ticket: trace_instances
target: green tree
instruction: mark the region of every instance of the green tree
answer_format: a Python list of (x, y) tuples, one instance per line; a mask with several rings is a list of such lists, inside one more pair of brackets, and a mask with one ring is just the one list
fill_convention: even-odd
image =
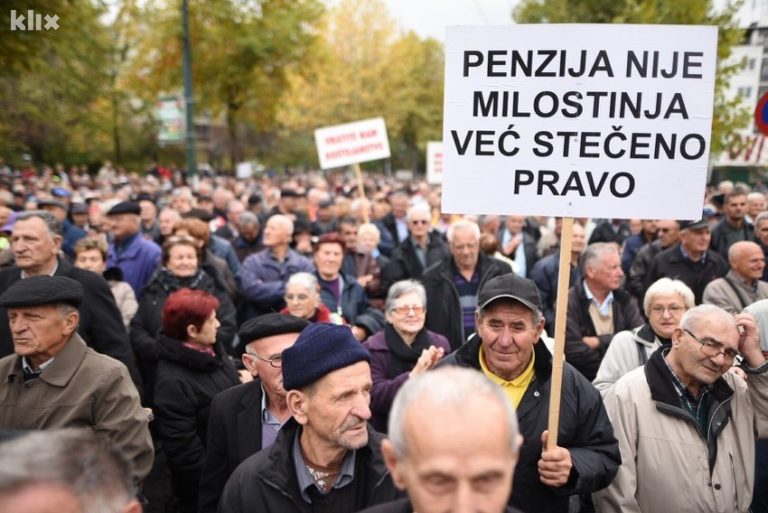
[(725, 95), (730, 79), (744, 63), (727, 63), (734, 45), (741, 44), (744, 36), (743, 30), (739, 29), (736, 14), (742, 2), (728, 3), (718, 12), (711, 0), (522, 0), (512, 14), (517, 23), (601, 23), (713, 25), (718, 27), (718, 56), (719, 64), (716, 78), (713, 125), (711, 143), (711, 153), (716, 154), (725, 148), (729, 134), (746, 124), (749, 113), (738, 107), (739, 99), (728, 100)]

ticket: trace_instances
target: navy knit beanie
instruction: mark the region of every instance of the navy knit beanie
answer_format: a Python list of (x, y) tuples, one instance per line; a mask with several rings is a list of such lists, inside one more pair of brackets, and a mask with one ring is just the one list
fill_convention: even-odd
[(353, 336), (350, 327), (325, 323), (315, 323), (305, 328), (301, 333), (294, 344), (282, 352), (282, 363), (283, 385), (285, 390), (300, 389), (311, 384), (331, 372), (354, 364), (361, 361), (371, 362), (368, 350)]

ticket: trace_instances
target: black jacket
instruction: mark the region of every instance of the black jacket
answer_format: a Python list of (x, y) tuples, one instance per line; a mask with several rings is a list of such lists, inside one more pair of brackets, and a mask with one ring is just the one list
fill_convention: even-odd
[(263, 395), (261, 385), (261, 380), (257, 378), (252, 382), (236, 386), (222, 392), (216, 396), (211, 404), (207, 436), (206, 455), (200, 482), (199, 499), (199, 513), (215, 513), (223, 490), (227, 480), (240, 463), (262, 449), (262, 429), (261, 406)]
[[(137, 386), (141, 387), (141, 380), (133, 351), (118, 308), (110, 288), (106, 280), (96, 273), (75, 267), (66, 260), (59, 258), (55, 276), (65, 276), (81, 283), (85, 292), (82, 303), (78, 308), (80, 316), (78, 332), (88, 346), (98, 352), (116, 359), (125, 364)], [(14, 352), (6, 308), (0, 308), (0, 357), (6, 356)], [(15, 266), (0, 272), (0, 294), (14, 283), (21, 279), (21, 269)]]
[(645, 282), (653, 260), (663, 249), (661, 245), (661, 241), (657, 239), (641, 247), (637, 252), (631, 264), (630, 269), (624, 287), (636, 298), (638, 305), (642, 305), (644, 299), (646, 288)]
[[(370, 508), (368, 508), (358, 513), (413, 513), (414, 509), (409, 499), (401, 499), (399, 500), (390, 502), (374, 506)], [(509, 506), (505, 508), (504, 513), (523, 513), (516, 509)], [(530, 513), (534, 512), (526, 512)]]
[(170, 294), (185, 286), (192, 289), (203, 290), (215, 296), (221, 302), (216, 316), (221, 324), (217, 332), (217, 340), (225, 348), (229, 347), (237, 329), (234, 306), (228, 296), (224, 285), (216, 281), (204, 272), (193, 278), (180, 281), (172, 278), (166, 270), (159, 269), (147, 285), (143, 288), (138, 310), (130, 325), (130, 340), (138, 359), (139, 365), (145, 385), (145, 405), (152, 405), (158, 356), (156, 340), (162, 326), (162, 312), (165, 302)]
[(701, 304), (704, 290), (707, 284), (716, 279), (724, 276), (728, 271), (728, 266), (721, 256), (712, 250), (707, 250), (704, 261), (693, 262), (683, 256), (679, 243), (670, 248), (662, 251), (654, 257), (645, 281), (645, 290), (658, 279), (662, 277), (681, 280), (694, 292), (696, 305)]
[[(539, 259), (537, 244), (537, 239), (527, 231), (521, 231), (523, 238), (521, 243), (523, 246), (526, 262), (526, 277), (530, 278), (533, 267)], [(503, 255), (512, 260), (515, 260), (516, 250), (509, 253), (505, 253), (502, 243), (506, 228), (502, 225), (497, 234), (497, 239), (499, 242), (499, 250)]]
[(630, 330), (642, 325), (644, 321), (634, 298), (621, 288), (613, 291), (614, 298), (612, 309), (614, 333), (599, 336), (599, 345), (598, 349), (593, 349), (583, 342), (583, 337), (597, 336), (594, 324), (589, 313), (590, 301), (587, 297), (581, 280), (569, 289), (565, 345), (565, 352), (566, 360), (577, 369), (591, 382), (595, 377), (600, 364), (615, 333), (626, 330)]
[[(427, 299), (426, 328), (448, 338), (453, 350), (461, 346), (465, 340), (459, 294), (454, 282), (455, 265), (452, 257), (429, 267), (424, 273), (422, 281), (426, 291)], [(509, 265), (495, 258), (489, 257), (481, 253), (477, 264), (480, 277), (480, 289), (487, 280), (498, 276), (512, 272)]]
[(240, 383), (237, 371), (220, 343), (215, 345), (216, 357), (182, 346), (182, 342), (160, 334), (157, 341), (158, 361), (154, 399), (157, 433), (167, 458), (176, 494), (186, 504), (196, 504), (200, 477), (202, 472), (211, 402), (218, 393)]
[(448, 246), (437, 231), (431, 230), (426, 250), (426, 266), (422, 267), (421, 263), (417, 257), (413, 242), (410, 237), (401, 243), (393, 252), (389, 262), (383, 270), (382, 286), (386, 290), (397, 281), (408, 279), (421, 280), (425, 269), (441, 261), (448, 259), (451, 255)]
[[(249, 512), (270, 513), (311, 513), (311, 505), (304, 501), (299, 490), (295, 467), (292, 456), (292, 448), (299, 425), (291, 418), (281, 429), (274, 444), (250, 457), (238, 466), (228, 481), (223, 493), (218, 513), (245, 513)], [(352, 513), (369, 506), (395, 500), (400, 496), (394, 486), (382, 458), (380, 447), (383, 436), (369, 428), (368, 444), (356, 452), (355, 480), (362, 479), (365, 496), (352, 512), (341, 511), (337, 513)], [(347, 486), (354, 486), (353, 482)]]
[[(565, 486), (555, 490), (541, 483), (537, 465), (542, 453), (541, 434), (547, 429), (552, 369), (552, 357), (541, 339), (534, 347), (535, 361), (534, 366), (535, 376), (525, 393), (517, 410), (519, 424), (524, 440), (514, 477), (514, 492), (510, 500), (511, 505), (527, 512), (556, 513), (567, 513), (569, 509), (569, 496), (595, 492), (609, 485), (618, 471), (621, 460), (618, 444), (599, 392), (571, 365), (564, 362), (558, 438), (558, 445), (569, 450), (573, 465), (571, 475)], [(478, 357), (481, 339), (475, 336), (458, 350), (442, 360), (439, 365), (456, 365), (481, 370)]]

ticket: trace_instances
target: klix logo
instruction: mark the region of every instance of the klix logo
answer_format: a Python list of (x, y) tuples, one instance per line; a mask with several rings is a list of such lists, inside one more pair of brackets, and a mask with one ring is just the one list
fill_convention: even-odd
[(16, 10), (11, 10), (10, 27), (11, 31), (17, 31), (15, 30), (26, 31), (57, 30), (59, 27), (58, 23), (59, 15), (37, 14), (32, 10), (28, 10), (25, 14), (18, 14)]

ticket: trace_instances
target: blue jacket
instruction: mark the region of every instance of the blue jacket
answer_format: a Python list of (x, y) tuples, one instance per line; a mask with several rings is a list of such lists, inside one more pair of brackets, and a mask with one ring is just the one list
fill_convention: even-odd
[(351, 324), (354, 324), (357, 317), (369, 310), (370, 306), (365, 291), (357, 282), (354, 276), (348, 275), (340, 275), (343, 281), (340, 302), (337, 301), (334, 295), (328, 287), (322, 282), (320, 277), (316, 273), (320, 287), (320, 295), (322, 303), (332, 312), (341, 313), (345, 320)]
[(155, 271), (159, 267), (161, 258), (161, 249), (157, 244), (142, 237), (139, 232), (126, 241), (128, 245), (118, 254), (114, 241), (108, 247), (106, 267), (119, 267), (123, 273), (124, 281), (128, 282), (133, 288), (137, 298), (140, 299), (142, 289), (149, 281)]
[(62, 249), (70, 260), (74, 259), (74, 245), (80, 240), (86, 237), (87, 233), (83, 230), (69, 221), (68, 219), (65, 219), (63, 223), (63, 234)]
[(273, 311), (277, 312), (285, 306), (283, 298), (285, 292), (284, 287), (287, 280), (291, 275), (297, 272), (314, 272), (314, 267), (310, 260), (289, 248), (283, 263), (278, 262), (274, 257), (270, 248), (268, 248), (248, 256), (244, 261), (241, 268), (241, 292), (249, 300), (256, 311), (255, 314), (261, 314)]

